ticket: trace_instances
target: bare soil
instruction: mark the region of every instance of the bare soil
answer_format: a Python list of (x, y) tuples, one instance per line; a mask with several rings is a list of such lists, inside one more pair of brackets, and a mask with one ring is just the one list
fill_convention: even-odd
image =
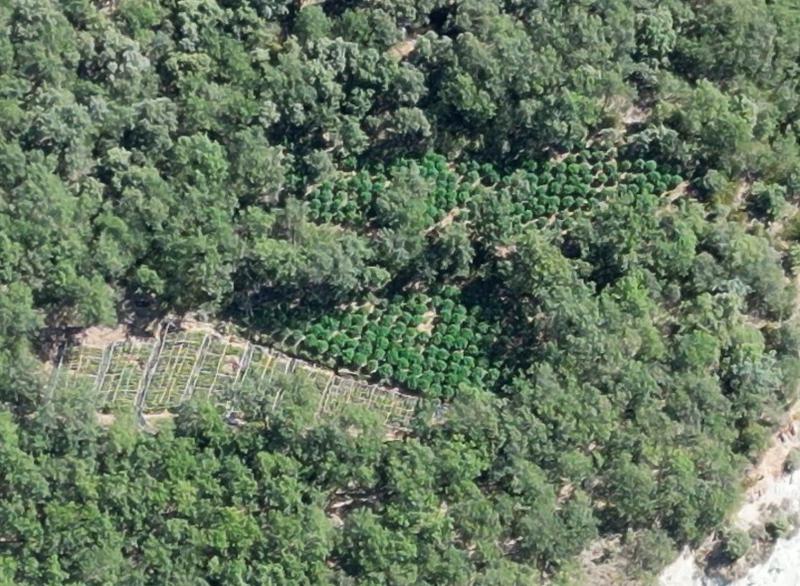
[(401, 41), (389, 48), (387, 52), (390, 57), (398, 60), (402, 60), (415, 50), (417, 42), (417, 37), (411, 37), (402, 41)]
[(417, 331), (429, 334), (431, 334), (433, 330), (434, 325), (434, 321), (437, 315), (435, 311), (430, 310), (423, 314), (423, 322), (416, 327)]
[(428, 234), (446, 227), (453, 223), (456, 217), (461, 213), (461, 209), (456, 207), (451, 210), (441, 219), (430, 227), (426, 229), (425, 234)]
[(114, 328), (102, 326), (95, 326), (85, 329), (77, 336), (77, 340), (81, 345), (93, 347), (104, 347), (115, 342), (123, 341), (127, 338), (129, 333), (127, 328), (123, 323)]
[(625, 126), (630, 126), (644, 123), (649, 117), (651, 113), (648, 109), (644, 109), (635, 105), (630, 105), (626, 111), (622, 114), (622, 121)]

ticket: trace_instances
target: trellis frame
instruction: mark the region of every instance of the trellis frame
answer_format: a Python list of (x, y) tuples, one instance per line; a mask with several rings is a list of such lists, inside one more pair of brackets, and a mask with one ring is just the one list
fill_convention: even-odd
[[(260, 389), (268, 389), (276, 373), (304, 375), (320, 390), (316, 414), (318, 418), (330, 417), (347, 405), (358, 405), (381, 414), (386, 425), (396, 430), (408, 429), (420, 399), (395, 389), (383, 387), (338, 374), (301, 359), (290, 356), (267, 346), (256, 345), (235, 337), (222, 335), (210, 329), (181, 329), (171, 321), (161, 326), (153, 340), (129, 339), (99, 346), (79, 345), (64, 348), (52, 373), (50, 389), (52, 395), (81, 379), (86, 380), (98, 397), (99, 409), (130, 403), (137, 415), (174, 408), (199, 393), (218, 401), (228, 412), (232, 411), (242, 391), (253, 384)], [(264, 398), (271, 400), (270, 411), (279, 410), (284, 390)]]

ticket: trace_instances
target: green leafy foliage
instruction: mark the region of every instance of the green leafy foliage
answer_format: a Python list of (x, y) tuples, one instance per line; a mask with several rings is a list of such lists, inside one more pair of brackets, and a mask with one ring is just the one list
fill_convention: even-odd
[[(719, 529), (735, 500), (742, 469), (763, 447), (784, 406), (793, 401), (798, 373), (794, 280), (800, 261), (795, 216), (800, 191), (799, 98), (794, 83), (800, 51), (800, 13), (786, 0), (548, 2), (454, 1), (121, 0), (116, 2), (10, 0), (0, 12), (0, 583), (528, 584), (558, 573), (597, 535), (629, 534), (633, 566), (652, 574), (670, 550)], [(321, 425), (300, 387), (285, 388), (283, 416), (271, 417), (255, 397), (247, 406), (255, 422), (233, 431), (209, 407), (186, 407), (170, 428), (143, 435), (121, 421), (109, 428), (95, 425), (86, 391), (76, 386), (61, 405), (49, 400), (38, 363), (71, 333), (91, 325), (188, 311), (224, 318), (294, 354), (431, 398), (403, 442), (386, 442), (366, 410), (355, 409)], [(732, 536), (730, 558), (744, 550), (741, 537)]]
[(746, 531), (736, 528), (728, 528), (723, 535), (723, 552), (729, 560), (735, 561), (748, 553), (753, 541)]
[[(394, 298), (376, 305), (371, 303), (343, 311), (325, 314), (317, 321), (298, 321), (286, 323), (277, 341), (282, 345), (306, 356), (330, 360), (333, 365), (360, 371), (367, 376), (372, 376), (434, 398), (452, 399), (461, 384), (490, 389), (497, 381), (500, 371), (491, 365), (489, 358), (498, 330), (459, 303), (452, 295), (429, 297), (421, 294)], [(280, 308), (277, 315), (288, 317)]]

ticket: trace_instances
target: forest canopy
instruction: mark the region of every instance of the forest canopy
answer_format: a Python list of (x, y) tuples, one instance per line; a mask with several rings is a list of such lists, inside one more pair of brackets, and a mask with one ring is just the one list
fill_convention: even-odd
[[(797, 390), (799, 333), (794, 315), (800, 249), (800, 91), (800, 11), (791, 0), (371, 0), (10, 0), (0, 3), (0, 584), (527, 584), (577, 573), (576, 556), (599, 536), (623, 535), (634, 574), (720, 527), (737, 501), (744, 467), (757, 456)], [(326, 420), (315, 418), (303, 381), (272, 381), (290, 399), (277, 414), (252, 401), (246, 425), (231, 428), (209, 402), (192, 401), (154, 433), (120, 412), (112, 426), (97, 423), (95, 397), (79, 388), (55, 401), (47, 392), (42, 362), (57, 333), (186, 311), (230, 322), (251, 338), (298, 357), (446, 405), (446, 417), (434, 425), (429, 408), (420, 409), (409, 432), (392, 442), (370, 416), (357, 408)]]

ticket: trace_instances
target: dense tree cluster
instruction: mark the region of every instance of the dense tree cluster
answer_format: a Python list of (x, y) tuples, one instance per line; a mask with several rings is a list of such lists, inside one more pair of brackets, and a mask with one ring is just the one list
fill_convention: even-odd
[[(798, 143), (800, 14), (791, 0), (581, 0), (303, 0), (9, 0), (0, 14), (0, 583), (237, 584), (529, 584), (546, 574), (569, 572), (575, 555), (598, 535), (623, 532), (642, 569), (655, 571), (675, 544), (696, 541), (720, 525), (736, 500), (742, 467), (758, 453), (783, 407), (795, 397), (800, 336), (792, 317), (800, 255), (800, 147)], [(269, 416), (256, 399), (244, 407), (252, 422), (233, 430), (207, 405), (189, 405), (157, 434), (143, 433), (122, 417), (106, 428), (96, 424), (85, 392), (55, 404), (45, 394), (37, 344), (60, 328), (115, 323), (131, 314), (190, 310), (224, 318), (292, 353), (417, 393), (427, 399), (409, 434), (395, 442), (358, 409), (326, 422), (316, 420), (303, 382), (275, 381), (291, 399), (279, 416)], [(447, 402), (446, 417), (431, 417), (436, 401)]]

